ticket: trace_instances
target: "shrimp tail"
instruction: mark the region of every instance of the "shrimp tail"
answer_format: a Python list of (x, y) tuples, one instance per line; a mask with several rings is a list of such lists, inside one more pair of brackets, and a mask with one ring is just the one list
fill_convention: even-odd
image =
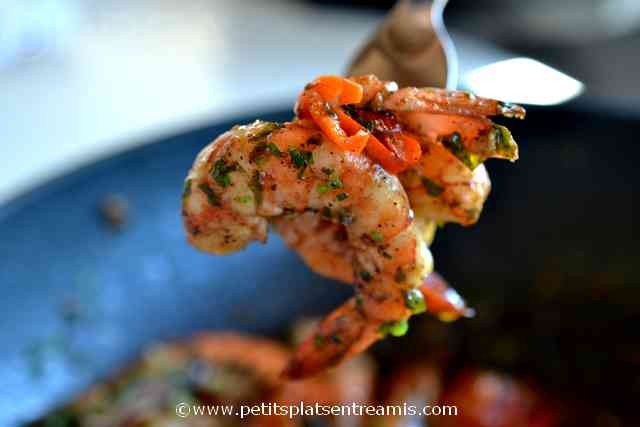
[(424, 298), (428, 312), (436, 316), (443, 321), (452, 321), (462, 317), (470, 318), (475, 316), (475, 309), (468, 307), (466, 303), (456, 290), (449, 285), (442, 276), (433, 271), (425, 280), (419, 289)]
[(310, 377), (328, 368), (339, 364), (350, 357), (360, 353), (384, 336), (379, 331), (380, 322), (370, 322), (358, 305), (358, 297), (352, 297), (322, 320), (314, 331), (298, 346), (282, 374), (285, 379), (300, 379)]
[[(339, 364), (349, 358), (362, 352), (386, 335), (381, 332), (381, 326), (384, 322), (370, 319), (366, 316), (359, 302), (360, 296), (351, 298), (323, 319), (312, 333), (298, 346), (282, 374), (283, 378), (291, 380), (311, 377), (326, 369)], [(424, 281), (422, 285), (418, 288), (423, 296), (428, 313), (437, 317), (443, 321), (452, 321), (462, 317), (468, 318), (475, 316), (475, 311), (469, 307), (459, 294), (437, 273), (433, 272)]]

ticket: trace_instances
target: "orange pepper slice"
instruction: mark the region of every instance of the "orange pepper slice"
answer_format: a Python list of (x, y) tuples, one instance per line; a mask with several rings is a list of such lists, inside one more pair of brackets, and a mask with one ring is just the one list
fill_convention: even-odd
[(326, 101), (332, 104), (338, 105), (342, 105), (358, 103), (362, 100), (363, 94), (363, 87), (359, 84), (340, 76), (321, 76), (316, 79), (311, 87)]
[(342, 108), (339, 107), (334, 109), (338, 117), (341, 127), (349, 134), (353, 134), (361, 130), (367, 131), (362, 125), (350, 116), (344, 112)]
[(411, 165), (399, 158), (392, 152), (381, 142), (373, 136), (371, 136), (365, 149), (365, 153), (371, 158), (376, 161), (387, 171), (393, 174), (397, 174), (407, 169)]
[[(327, 138), (343, 150), (359, 153), (366, 149), (367, 154), (379, 163), (389, 172), (396, 174), (405, 170), (418, 161), (422, 153), (419, 142), (408, 134), (402, 133), (397, 137), (401, 143), (391, 149), (369, 132), (359, 123), (344, 112), (339, 105), (354, 104), (360, 102), (363, 96), (363, 87), (359, 84), (343, 77), (327, 75), (319, 77), (312, 83), (311, 87), (305, 90), (299, 100), (300, 109), (308, 112), (314, 122)], [(333, 116), (331, 109), (337, 114), (338, 121)]]
[(309, 106), (309, 112), (312, 119), (315, 123), (326, 136), (330, 140), (340, 148), (346, 151), (358, 153), (362, 152), (365, 147), (370, 136), (366, 131), (359, 131), (349, 135), (344, 131), (339, 122), (333, 118), (324, 111), (324, 107), (321, 103), (312, 102)]

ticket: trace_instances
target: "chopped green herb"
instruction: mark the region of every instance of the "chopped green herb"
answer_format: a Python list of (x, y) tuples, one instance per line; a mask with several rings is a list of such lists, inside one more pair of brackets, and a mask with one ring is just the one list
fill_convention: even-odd
[(337, 344), (341, 344), (343, 342), (342, 338), (338, 335), (336, 334), (334, 334), (330, 337), (333, 342)]
[(281, 156), (284, 154), (279, 149), (274, 143), (271, 142), (266, 144), (266, 149), (272, 153), (272, 154), (277, 156)]
[(374, 230), (370, 232), (369, 235), (373, 241), (378, 242), (382, 242), (384, 239), (381, 233), (377, 230)]
[(319, 184), (316, 189), (318, 193), (323, 194), (329, 191), (329, 186), (325, 184)]
[(394, 277), (395, 282), (400, 283), (402, 283), (406, 281), (406, 274), (402, 268), (403, 267), (398, 267), (395, 272)]
[(250, 136), (249, 140), (254, 142), (263, 138), (270, 134), (274, 131), (283, 127), (283, 125), (275, 122), (263, 122), (261, 127), (254, 134)]
[(332, 178), (328, 183), (329, 186), (333, 189), (343, 188), (342, 187), (343, 185), (341, 180), (339, 179), (341, 178)]
[(442, 144), (454, 155), (467, 166), (470, 170), (474, 170), (481, 162), (480, 158), (478, 155), (468, 152), (464, 146), (462, 139), (459, 133), (454, 132), (451, 136), (442, 140)]
[(229, 173), (237, 169), (237, 165), (234, 164), (230, 165), (226, 164), (225, 159), (218, 159), (214, 164), (214, 166), (211, 172), (211, 175), (217, 184), (223, 187), (228, 187), (231, 183)]
[(361, 271), (359, 274), (361, 279), (365, 281), (365, 282), (369, 282), (371, 281), (373, 277), (372, 274), (367, 271)]
[(336, 200), (340, 201), (344, 201), (345, 200), (349, 197), (347, 193), (341, 193), (336, 196)]
[(396, 322), (385, 322), (380, 326), (379, 331), (383, 336), (389, 334), (396, 337), (404, 336), (408, 332), (409, 326), (407, 320), (401, 320)]
[(321, 170), (323, 173), (329, 176), (333, 174), (334, 172), (334, 170), (330, 168), (324, 167)]
[(235, 201), (239, 203), (247, 203), (252, 200), (252, 196), (248, 195), (244, 195), (242, 196), (238, 196), (234, 198), (234, 202)]
[(437, 197), (443, 193), (444, 189), (444, 188), (434, 181), (426, 177), (421, 177), (421, 182), (427, 193), (429, 195), (433, 197)]
[(262, 203), (263, 197), (263, 190), (262, 175), (259, 171), (255, 171), (254, 174), (248, 184), (249, 188), (253, 193), (256, 204), (259, 205)]
[(207, 183), (199, 183), (198, 187), (207, 197), (209, 204), (215, 206), (219, 206), (221, 205), (220, 201), (218, 197), (215, 193), (209, 186)]
[(359, 294), (355, 296), (355, 301), (357, 306), (362, 306), (364, 302), (363, 296)]
[(313, 163), (312, 152), (307, 151), (303, 151), (293, 148), (289, 148), (289, 154), (293, 163), (296, 168), (306, 168), (309, 164)]
[(514, 160), (518, 158), (518, 147), (510, 132), (506, 127), (499, 125), (494, 124), (493, 132), (490, 137), (494, 138), (497, 153), (511, 160)]
[(182, 195), (182, 199), (184, 200), (190, 196), (191, 194), (191, 189), (192, 179), (187, 179), (184, 184), (184, 187)]
[(427, 308), (425, 302), (424, 297), (421, 292), (417, 289), (412, 289), (407, 291), (405, 295), (405, 303), (407, 307), (411, 310), (413, 314), (419, 314), (425, 312)]
[(322, 335), (315, 335), (314, 340), (314, 344), (317, 349), (318, 347), (318, 349), (323, 347), (325, 343), (325, 337)]
[(312, 152), (307, 151), (303, 151), (290, 147), (288, 151), (292, 161), (295, 167), (299, 169), (298, 176), (300, 180), (303, 176), (305, 171), (308, 165), (312, 164), (313, 162)]
[(271, 154), (277, 157), (281, 157), (284, 155), (274, 143), (269, 143), (261, 142), (253, 149), (249, 156), (249, 160), (256, 163), (256, 164), (261, 165)]

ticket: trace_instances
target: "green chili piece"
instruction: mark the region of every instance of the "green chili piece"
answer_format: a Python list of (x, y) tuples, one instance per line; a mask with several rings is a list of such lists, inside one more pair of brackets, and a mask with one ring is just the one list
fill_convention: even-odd
[(382, 242), (384, 239), (381, 233), (377, 230), (374, 230), (370, 232), (369, 235), (373, 241), (378, 242)]

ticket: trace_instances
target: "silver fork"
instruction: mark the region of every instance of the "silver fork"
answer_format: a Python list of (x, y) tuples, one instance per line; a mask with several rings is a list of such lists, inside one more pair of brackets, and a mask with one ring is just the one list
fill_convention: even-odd
[(458, 80), (457, 65), (457, 58), (454, 47), (443, 23), (442, 12), (448, 0), (400, 0), (355, 57), (348, 69), (348, 75), (358, 75), (372, 73), (383, 79), (396, 81), (400, 86), (425, 86), (455, 88)]
[[(532, 58), (521, 57), (485, 42), (457, 34), (457, 50), (454, 46), (443, 24), (442, 15), (447, 0), (399, 0), (393, 9), (355, 57), (348, 70), (348, 75), (375, 74), (385, 80), (394, 80), (401, 86), (428, 86), (455, 89), (459, 86), (480, 96), (529, 105), (554, 105), (573, 99), (583, 92), (584, 86), (581, 82)], [(465, 58), (460, 73), (456, 50)]]

